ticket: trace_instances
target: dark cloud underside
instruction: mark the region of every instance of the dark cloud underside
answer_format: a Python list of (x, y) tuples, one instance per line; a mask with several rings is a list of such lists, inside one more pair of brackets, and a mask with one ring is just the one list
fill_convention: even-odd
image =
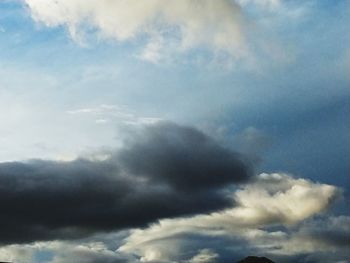
[(34, 160), (27, 162), (0, 163), (0, 242), (4, 244), (56, 239), (75, 239), (95, 232), (142, 226), (161, 218), (179, 216), (212, 211), (232, 204), (232, 200), (225, 195), (223, 189), (228, 185), (247, 180), (250, 174), (249, 169), (239, 155), (223, 147), (207, 136), (196, 129), (165, 122), (145, 127), (142, 133), (137, 133), (126, 143), (124, 148), (111, 154), (108, 159), (97, 161), (82, 159), (66, 162), (59, 162), (40, 160)]

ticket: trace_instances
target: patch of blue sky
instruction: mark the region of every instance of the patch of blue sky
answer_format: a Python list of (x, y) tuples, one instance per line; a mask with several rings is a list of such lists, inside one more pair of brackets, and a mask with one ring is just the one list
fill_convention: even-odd
[(36, 250), (33, 257), (34, 262), (40, 263), (51, 262), (53, 259), (55, 255), (55, 253), (51, 251), (47, 250)]
[[(252, 126), (262, 130), (272, 137), (276, 138), (277, 142), (265, 167), (279, 169), (277, 163), (286, 163), (276, 157), (278, 152), (288, 148), (292, 157), (301, 151), (289, 143), (297, 133), (317, 128), (321, 132), (325, 127), (338, 125), (339, 129), (332, 132), (337, 139), (343, 133), (342, 124), (346, 114), (341, 114), (341, 122), (336, 109), (346, 103), (349, 80), (345, 65), (342, 61), (349, 42), (346, 1), (337, 1), (333, 6), (321, 1), (315, 2), (311, 1), (313, 5), (302, 18), (285, 18), (283, 14), (271, 14), (275, 23), (269, 28), (272, 39), (278, 38), (282, 49), (288, 53), (290, 45), (295, 57), (288, 64), (266, 59), (267, 55), (254, 50), (254, 54), (263, 67), (261, 72), (250, 71), (239, 65), (232, 70), (208, 65), (208, 61), (212, 60), (214, 56), (206, 47), (191, 49), (183, 54), (178, 54), (175, 62), (155, 64), (138, 59), (137, 55), (149, 40), (145, 35), (126, 42), (118, 42), (112, 39), (100, 40), (93, 28), (87, 30), (85, 46), (73, 41), (64, 26), (49, 28), (34, 22), (20, 2), (1, 2), (1, 12), (6, 14), (6, 20), (1, 20), (0, 24), (4, 29), (0, 36), (0, 47), (1, 64), (21, 71), (30, 70), (48, 75), (57, 80), (58, 84), (46, 89), (46, 96), (61, 112), (74, 108), (94, 106), (102, 104), (124, 104), (138, 114), (193, 124), (205, 122), (213, 122), (229, 126), (234, 134)], [(294, 165), (281, 165), (280, 169), (286, 168), (299, 172), (304, 163), (306, 156), (300, 155), (297, 159), (300, 163)], [(326, 147), (329, 151), (337, 151), (338, 141), (334, 141), (334, 148), (331, 144)], [(316, 172), (307, 172), (306, 176), (324, 177)], [(28, 83), (31, 93), (41, 89)], [(315, 139), (314, 146), (321, 147)], [(342, 147), (339, 152), (346, 154)], [(253, 11), (250, 15), (256, 15)]]

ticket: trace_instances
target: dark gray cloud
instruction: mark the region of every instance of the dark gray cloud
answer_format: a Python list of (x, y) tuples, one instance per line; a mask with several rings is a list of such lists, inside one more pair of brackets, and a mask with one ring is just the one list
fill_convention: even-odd
[(231, 182), (234, 178), (236, 182), (245, 180), (247, 177), (247, 167), (243, 164), (241, 156), (221, 146), (204, 134), (190, 127), (183, 127), (169, 123), (164, 123), (159, 125), (147, 128), (141, 135), (130, 141), (128, 147), (120, 152), (118, 158), (124, 164), (127, 171), (132, 174), (143, 177), (144, 176), (156, 183), (161, 182), (169, 184), (183, 191), (189, 190), (190, 191), (219, 187)]
[(78, 238), (101, 231), (143, 226), (157, 219), (212, 211), (231, 205), (232, 201), (223, 191), (226, 186), (249, 179), (250, 170), (239, 155), (225, 148), (206, 135), (196, 129), (165, 122), (160, 122), (143, 128), (142, 132), (133, 134), (122, 149), (112, 153), (110, 157), (104, 160), (77, 159), (73, 161), (63, 162), (40, 160), (33, 160), (25, 162), (0, 163), (0, 243), (6, 244), (28, 242), (37, 240), (68, 239)]
[[(309, 240), (313, 242), (318, 244), (318, 246), (328, 246), (336, 248), (340, 248), (342, 247), (346, 248), (350, 248), (350, 216), (338, 216), (336, 217), (332, 216), (304, 223), (297, 234), (300, 239)], [(350, 259), (350, 252), (349, 257)]]

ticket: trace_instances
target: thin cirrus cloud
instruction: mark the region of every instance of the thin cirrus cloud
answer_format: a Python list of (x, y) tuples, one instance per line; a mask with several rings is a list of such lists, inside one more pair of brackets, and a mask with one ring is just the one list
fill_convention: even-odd
[(150, 124), (155, 123), (162, 120), (160, 118), (150, 117), (140, 117), (136, 116), (133, 112), (128, 111), (116, 105), (102, 104), (96, 107), (86, 108), (80, 108), (66, 111), (66, 113), (70, 115), (82, 116), (85, 115), (95, 117), (95, 123), (100, 124), (104, 124), (113, 121), (115, 122), (116, 120), (122, 123), (130, 125), (137, 125)]
[(144, 59), (157, 62), (164, 53), (169, 52), (169, 46), (178, 53), (199, 47), (217, 52), (223, 52), (234, 58), (246, 57), (248, 50), (244, 32), (245, 23), (240, 5), (233, 1), (227, 0), (216, 0), (190, 1), (186, 0), (168, 1), (157, 0), (143, 1), (134, 0), (128, 1), (118, 0), (114, 1), (102, 0), (60, 0), (56, 1), (34, 0), (25, 0), (27, 5), (34, 20), (47, 26), (52, 27), (63, 26), (67, 28), (71, 37), (79, 42), (83, 42), (84, 36), (93, 32), (103, 39), (113, 39), (120, 42), (141, 39), (145, 41), (144, 49), (139, 56)]
[(244, 161), (243, 157), (217, 143), (211, 138), (196, 129), (167, 122), (159, 122), (142, 128), (142, 132), (136, 132), (129, 137), (122, 148), (103, 158), (89, 159), (80, 159), (64, 162), (37, 160), (25, 162), (0, 163), (0, 205), (3, 215), (0, 219), (0, 243), (6, 244), (57, 239), (74, 239), (88, 236), (97, 232), (144, 226), (158, 219), (213, 211), (232, 205), (233, 201), (223, 190), (230, 185), (246, 181), (250, 178), (251, 169)]

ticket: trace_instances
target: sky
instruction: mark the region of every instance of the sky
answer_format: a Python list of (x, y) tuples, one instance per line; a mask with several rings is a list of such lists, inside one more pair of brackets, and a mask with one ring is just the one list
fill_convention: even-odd
[(350, 2), (345, 0), (38, 0), (0, 0), (0, 261), (23, 263), (141, 263), (222, 263), (235, 262), (249, 255), (265, 256), (279, 263), (350, 263), (350, 193), (350, 121)]

